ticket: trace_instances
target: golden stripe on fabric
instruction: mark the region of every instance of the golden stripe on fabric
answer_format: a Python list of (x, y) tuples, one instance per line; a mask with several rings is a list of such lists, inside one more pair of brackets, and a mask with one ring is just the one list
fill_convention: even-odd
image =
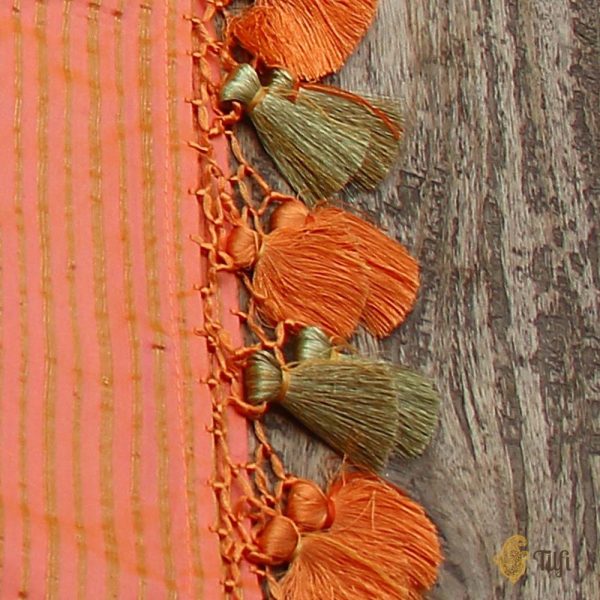
[(77, 599), (86, 600), (87, 552), (87, 537), (84, 521), (82, 460), (82, 418), (84, 385), (82, 353), (82, 339), (79, 327), (79, 308), (76, 284), (76, 250), (73, 177), (73, 75), (71, 65), (71, 10), (72, 0), (64, 0), (63, 13), (62, 44), (63, 51), (62, 64), (65, 81), (65, 128), (64, 132), (65, 206), (65, 218), (68, 268), (67, 273), (70, 324), (73, 347), (73, 368), (74, 376), (72, 430), (74, 516), (77, 553), (76, 565), (77, 579)]
[(49, 95), (47, 20), (46, 3), (35, 3), (35, 17), (38, 97), (36, 110), (37, 142), (37, 209), (41, 250), (41, 280), (43, 335), (44, 339), (43, 434), (44, 462), (43, 469), (45, 516), (48, 532), (46, 584), (47, 596), (55, 599), (58, 594), (60, 560), (58, 559), (60, 543), (57, 509), (56, 429), (56, 412), (57, 390), (56, 374), (57, 364), (56, 337), (54, 310), (54, 293), (52, 284), (51, 245), (51, 232), (48, 199), (48, 177), (49, 145), (48, 139)]
[(125, 83), (124, 70), (123, 25), (122, 16), (125, 8), (124, 0), (121, 0), (114, 22), (116, 91), (117, 95), (117, 116), (116, 123), (119, 158), (119, 225), (124, 254), (123, 269), (122, 273), (127, 327), (128, 331), (132, 370), (133, 395), (132, 402), (132, 440), (131, 463), (132, 481), (131, 486), (132, 516), (135, 537), (136, 569), (139, 580), (138, 599), (142, 600), (146, 597), (147, 581), (147, 564), (141, 501), (141, 459), (142, 419), (143, 400), (141, 374), (140, 343), (140, 324), (137, 315), (133, 285), (133, 253), (131, 235), (129, 224), (129, 193), (127, 180), (129, 151), (127, 141), (125, 119)]
[(26, 431), (28, 412), (29, 374), (29, 336), (27, 280), (27, 256), (24, 211), (24, 154), (22, 134), (23, 92), (23, 27), (21, 19), (21, 3), (17, 0), (14, 6), (13, 14), (15, 62), (15, 78), (14, 145), (16, 170), (15, 183), (15, 205), (18, 239), (18, 254), (17, 258), (19, 277), (20, 330), (21, 344), (20, 376), (21, 386), (18, 402), (19, 421), (18, 434), (18, 459), (20, 498), (20, 509), (22, 524), (22, 554), (21, 577), (19, 588), (22, 594), (28, 594), (31, 571), (31, 516), (29, 504), (29, 484), (27, 478), (27, 436)]
[(92, 240), (96, 328), (100, 357), (101, 420), (100, 425), (100, 486), (102, 527), (107, 565), (107, 596), (111, 598), (118, 597), (119, 583), (119, 559), (114, 516), (114, 497), (112, 481), (113, 464), (114, 392), (112, 353), (108, 312), (105, 238), (103, 221), (101, 121), (102, 113), (102, 89), (100, 82), (99, 12), (101, 8), (101, 2), (89, 4), (87, 49), (89, 69), (89, 82), (91, 102), (89, 124), (90, 152), (90, 170), (92, 225)]
[(165, 362), (164, 355), (160, 348), (166, 347), (166, 337), (161, 322), (160, 281), (157, 250), (156, 197), (157, 193), (155, 175), (153, 122), (156, 117), (152, 112), (152, 18), (153, 4), (146, 4), (141, 6), (139, 30), (139, 42), (140, 48), (139, 63), (140, 69), (139, 73), (142, 149), (142, 194), (144, 210), (144, 250), (150, 322), (155, 336), (153, 343), (155, 347), (153, 364), (154, 380), (154, 401), (156, 409), (157, 425), (156, 438), (158, 449), (158, 477), (159, 525), (165, 572), (165, 582), (170, 598), (176, 598), (175, 570), (171, 537), (172, 525), (169, 505), (168, 450), (166, 408)]
[(181, 345), (180, 360), (178, 367), (178, 380), (182, 382), (180, 388), (182, 395), (183, 438), (186, 482), (187, 516), (189, 531), (194, 597), (202, 599), (204, 591), (203, 580), (204, 576), (201, 559), (201, 542), (198, 519), (199, 509), (196, 475), (194, 409), (194, 387), (197, 380), (192, 367), (187, 327), (190, 322), (184, 292), (187, 280), (183, 257), (184, 243), (189, 243), (189, 237), (184, 233), (182, 219), (182, 202), (189, 199), (182, 181), (181, 164), (181, 137), (178, 106), (181, 101), (182, 93), (178, 86), (177, 23), (181, 17), (177, 0), (169, 0), (167, 19), (167, 73), (169, 140), (169, 146), (172, 180), (172, 196), (173, 200), (172, 215), (174, 230), (174, 237), (172, 244), (174, 254), (173, 267), (175, 274), (175, 289), (171, 290), (172, 297), (177, 298), (177, 317), (179, 341)]

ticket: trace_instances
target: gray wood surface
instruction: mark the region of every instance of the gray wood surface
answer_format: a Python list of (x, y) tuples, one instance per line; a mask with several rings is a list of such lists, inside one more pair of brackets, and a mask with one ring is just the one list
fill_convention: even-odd
[[(423, 283), (417, 307), (405, 325), (380, 345), (364, 334), (357, 336), (360, 348), (418, 368), (433, 376), (443, 396), (441, 426), (431, 447), (420, 460), (394, 464), (387, 475), (421, 500), (439, 527), (447, 557), (432, 599), (599, 599), (600, 398), (598, 305), (600, 276), (598, 266), (599, 124), (600, 112), (599, 7), (595, 1), (466, 0), (451, 2), (381, 0), (376, 22), (342, 72), (332, 80), (351, 90), (402, 96), (413, 124), (404, 158), (379, 190), (356, 199), (358, 206), (420, 257)], [(291, 471), (324, 481), (337, 462), (330, 452), (283, 416), (271, 415), (267, 420), (274, 443)], [(492, 559), (508, 536), (519, 533), (528, 537), (530, 558), (526, 574), (515, 586), (501, 576)], [(559, 576), (544, 571), (531, 556), (538, 549), (568, 550), (571, 570)], [(244, 148), (274, 184), (279, 179), (248, 131), (243, 135)]]

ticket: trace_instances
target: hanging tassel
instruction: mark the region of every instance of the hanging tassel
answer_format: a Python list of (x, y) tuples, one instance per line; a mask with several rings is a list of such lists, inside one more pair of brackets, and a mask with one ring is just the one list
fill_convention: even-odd
[[(398, 412), (397, 451), (408, 458), (420, 455), (429, 444), (437, 425), (440, 401), (438, 394), (429, 380), (408, 368), (391, 363), (379, 362), (387, 368), (398, 398)], [(300, 361), (323, 360), (354, 361), (357, 357), (339, 353), (326, 335), (319, 327), (308, 327), (301, 330), (295, 340), (295, 358)]]
[(274, 586), (274, 596), (283, 600), (312, 600), (316, 598), (334, 598), (338, 599), (375, 598), (379, 600), (417, 600), (434, 585), (442, 559), (437, 530), (422, 508), (402, 491), (378, 478), (364, 473), (345, 474), (335, 482), (326, 495), (313, 482), (294, 479), (287, 487), (287, 504), (283, 516), (277, 516), (269, 522), (258, 537), (257, 542), (263, 560), (272, 564), (289, 564), (287, 571)]
[(353, 333), (360, 321), (374, 336), (385, 337), (404, 321), (415, 302), (419, 284), (419, 266), (403, 246), (387, 237), (373, 226), (342, 210), (332, 207), (319, 207), (311, 214), (302, 202), (291, 198), (275, 210), (271, 219), (271, 233), (261, 236), (244, 224), (234, 227), (223, 249), (231, 257), (233, 269), (240, 270), (254, 267), (252, 285), (259, 311), (269, 322), (293, 321), (303, 325), (320, 324), (328, 333), (346, 339)]
[(245, 372), (246, 398), (253, 406), (277, 401), (309, 429), (336, 450), (348, 456), (355, 462), (376, 471), (383, 469), (395, 451), (406, 457), (415, 457), (422, 453), (430, 441), (436, 426), (439, 407), (439, 398), (430, 382), (412, 370), (381, 361), (374, 361), (354, 356), (343, 356), (333, 352), (329, 340), (320, 329), (312, 327), (301, 331), (296, 347), (299, 362), (282, 368), (268, 352), (257, 352), (251, 357)]
[(306, 80), (316, 80), (339, 69), (364, 35), (373, 20), (378, 0), (258, 0), (253, 6), (231, 20), (228, 31), (238, 39), (241, 45), (268, 66), (285, 68), (299, 78)]
[(239, 270), (254, 266), (252, 287), (257, 306), (261, 314), (273, 323), (289, 320), (304, 324), (320, 323), (328, 331), (347, 339), (355, 331), (364, 309), (368, 292), (367, 268), (359, 254), (353, 239), (340, 230), (332, 231), (326, 227), (313, 227), (308, 231), (301, 229), (278, 229), (260, 239), (257, 233), (244, 224), (233, 228), (227, 240), (225, 250), (232, 259), (234, 269)]
[(339, 452), (350, 457), (354, 462), (374, 470), (382, 470), (396, 446), (396, 438), (399, 425), (398, 404), (395, 386), (388, 369), (385, 365), (359, 359), (346, 361), (330, 360), (308, 360), (289, 367), (281, 367), (270, 353), (259, 351), (252, 355), (244, 373), (246, 393), (246, 399), (250, 404), (279, 403), (310, 430)]
[(388, 237), (372, 225), (356, 216), (338, 208), (327, 206), (319, 207), (311, 213), (301, 201), (291, 200), (283, 203), (272, 215), (271, 224), (273, 230), (285, 227), (298, 228), (313, 224), (331, 231), (341, 231), (354, 238), (358, 253), (367, 265), (366, 271), (369, 289), (365, 307), (361, 316), (361, 321), (371, 333), (379, 337), (384, 337), (388, 335), (405, 320), (415, 303), (419, 286), (419, 265), (402, 245)]
[(282, 516), (275, 516), (268, 525), (259, 541), (264, 547), (263, 551), (266, 556), (271, 549), (280, 551), (279, 558), (285, 558), (289, 565), (288, 571), (276, 585), (270, 587), (272, 597), (278, 600), (313, 600), (318, 599), (355, 600), (359, 598), (383, 600), (402, 600), (416, 598), (411, 596), (405, 574), (408, 567), (406, 562), (392, 565), (386, 561), (387, 570), (382, 569), (376, 559), (357, 549), (346, 547), (343, 538), (324, 532), (314, 533), (301, 536), (292, 553), (286, 556), (272, 539), (289, 543), (287, 538), (293, 536), (294, 526), (292, 521)]
[(223, 85), (220, 97), (222, 102), (236, 101), (242, 104), (253, 123), (263, 145), (292, 187), (305, 202), (311, 203), (330, 196), (347, 186), (363, 189), (372, 189), (385, 177), (399, 151), (403, 128), (399, 107), (392, 100), (364, 98), (330, 86), (295, 83), (293, 78), (287, 71), (275, 70), (271, 83), (263, 88), (255, 70), (249, 64), (242, 64), (235, 69)]

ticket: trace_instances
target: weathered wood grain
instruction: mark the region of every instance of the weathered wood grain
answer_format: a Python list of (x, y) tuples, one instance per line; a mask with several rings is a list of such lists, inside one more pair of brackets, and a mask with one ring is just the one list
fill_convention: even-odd
[[(447, 558), (433, 599), (600, 599), (599, 567), (600, 429), (600, 361), (598, 237), (600, 77), (598, 4), (594, 0), (538, 2), (527, 0), (462, 0), (448, 3), (382, 0), (376, 23), (336, 80), (348, 89), (403, 96), (414, 124), (402, 162), (378, 192), (358, 198), (355, 203), (413, 251), (422, 263), (423, 283), (418, 305), (406, 324), (380, 347), (365, 334), (358, 335), (360, 348), (412, 365), (433, 376), (444, 398), (440, 427), (433, 445), (422, 459), (394, 465), (388, 476), (422, 500), (440, 529)], [(273, 440), (291, 471), (323, 480), (335, 461), (327, 450), (282, 416), (273, 414), (268, 420)], [(541, 570), (530, 558), (527, 574), (514, 586), (500, 575), (493, 560), (506, 538), (518, 532), (528, 537), (530, 554), (538, 549), (569, 550), (571, 570), (558, 577)], [(245, 149), (275, 184), (278, 178), (248, 132), (243, 137)]]

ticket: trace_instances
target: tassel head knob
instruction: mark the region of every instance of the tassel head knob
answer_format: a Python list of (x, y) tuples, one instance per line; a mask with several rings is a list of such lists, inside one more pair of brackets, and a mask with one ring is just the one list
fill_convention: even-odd
[(258, 258), (260, 250), (260, 243), (258, 233), (246, 225), (237, 225), (232, 229), (227, 238), (225, 245), (225, 251), (231, 257), (234, 267), (238, 270), (250, 269), (256, 262)]
[(313, 482), (306, 480), (299, 479), (294, 481), (289, 485), (285, 514), (294, 521), (301, 530), (306, 531), (314, 531), (326, 529), (333, 523), (335, 516), (335, 506), (331, 499), (327, 497), (318, 485)]
[(220, 102), (227, 102), (236, 101), (241, 103), (245, 106), (248, 106), (260, 92), (262, 88), (259, 78), (255, 70), (251, 65), (245, 63), (239, 65), (228, 77), (222, 87), (220, 93)]
[(257, 406), (267, 402), (277, 401), (283, 394), (282, 390), (283, 384), (283, 372), (276, 360), (268, 351), (258, 351), (252, 355), (244, 372), (244, 379), (246, 394), (246, 398), (249, 403)]
[(300, 542), (300, 532), (294, 522), (289, 518), (279, 515), (271, 519), (257, 537), (257, 544), (263, 556), (261, 557), (263, 562), (270, 565), (280, 565), (288, 563), (292, 560)]
[(279, 206), (272, 214), (270, 220), (271, 230), (287, 227), (298, 228), (302, 227), (306, 222), (309, 215), (309, 211), (305, 204), (299, 200), (295, 199), (289, 199)]
[(333, 347), (330, 339), (323, 330), (315, 326), (310, 326), (302, 329), (298, 334), (295, 341), (295, 356), (298, 361), (312, 360), (317, 359), (329, 359), (332, 355)]
[(282, 69), (277, 69), (273, 71), (270, 80), (269, 87), (271, 90), (282, 91), (290, 91), (293, 89), (295, 80), (292, 74)]

